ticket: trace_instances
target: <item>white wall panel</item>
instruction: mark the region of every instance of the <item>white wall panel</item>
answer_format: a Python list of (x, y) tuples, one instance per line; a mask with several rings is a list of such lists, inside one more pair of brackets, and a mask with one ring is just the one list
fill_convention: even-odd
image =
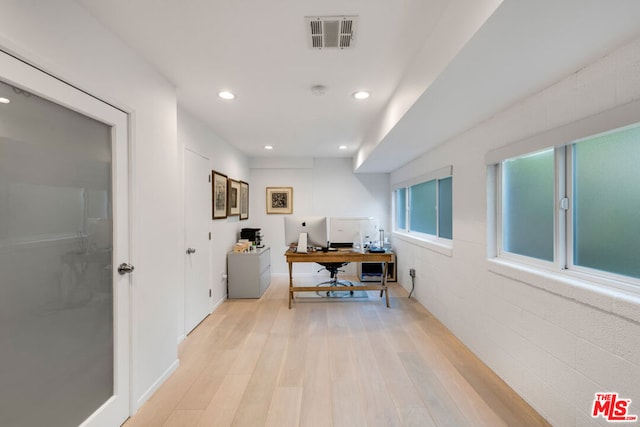
[(132, 291), (132, 397), (135, 411), (177, 365), (177, 349), (175, 336), (165, 332), (176, 327), (175, 301), (183, 279), (183, 266), (176, 262), (180, 255), (183, 220), (181, 207), (175, 201), (179, 199), (178, 150), (176, 142), (176, 92), (166, 79), (137, 57), (135, 53), (102, 27), (81, 7), (73, 1), (31, 2), (4, 0), (0, 17), (0, 45), (28, 61), (100, 98), (132, 113), (131, 129), (133, 248), (131, 260), (135, 267)]
[[(218, 136), (212, 129), (186, 110), (178, 108), (178, 142), (180, 146), (195, 152), (209, 159), (211, 169), (226, 175), (231, 179), (249, 181), (248, 161), (245, 155)], [(241, 228), (248, 227), (251, 219), (240, 221), (238, 216), (231, 216), (224, 219), (212, 220), (211, 225), (212, 238), (211, 243), (211, 275), (212, 303), (214, 308), (225, 300), (227, 296), (227, 282), (223, 277), (227, 272), (226, 259), (227, 255), (239, 238)], [(179, 317), (178, 331), (184, 331), (181, 321)], [(178, 310), (182, 310), (181, 300), (178, 300)], [(253, 189), (250, 184), (250, 196)]]
[(573, 426), (588, 422), (595, 392), (616, 391), (626, 398), (637, 399), (640, 394), (640, 348), (638, 314), (640, 310), (640, 297), (595, 287), (585, 282), (562, 280), (552, 274), (545, 275), (529, 272), (515, 272), (507, 268), (493, 268), (487, 260), (487, 172), (484, 160), (488, 153), (555, 128), (578, 122), (589, 117), (640, 99), (640, 40), (635, 40), (532, 97), (521, 101), (490, 119), (450, 140), (391, 174), (391, 185), (449, 164), (453, 165), (453, 251), (450, 257), (395, 238), (394, 247), (398, 255), (399, 281), (405, 288), (410, 289), (409, 267), (417, 272), (415, 296), (492, 369), (554, 425)]
[[(296, 160), (286, 159), (263, 161), (256, 159), (251, 159), (250, 219), (251, 227), (261, 228), (265, 237), (265, 243), (272, 247), (272, 274), (288, 274), (288, 268), (283, 255), (286, 248), (284, 241), (284, 215), (266, 214), (266, 187), (293, 187), (293, 215), (309, 215), (347, 217), (374, 217), (381, 228), (389, 230), (389, 174), (353, 174), (351, 158), (306, 158)], [(295, 265), (295, 274), (315, 274), (319, 267), (312, 263)], [(355, 266), (350, 265), (345, 273), (355, 275)]]

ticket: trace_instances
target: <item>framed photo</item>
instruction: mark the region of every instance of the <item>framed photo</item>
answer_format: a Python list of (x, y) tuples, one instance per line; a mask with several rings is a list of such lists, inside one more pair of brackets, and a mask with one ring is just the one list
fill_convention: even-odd
[(267, 214), (292, 214), (293, 210), (293, 187), (266, 187), (266, 210)]
[(227, 218), (227, 203), (228, 199), (227, 194), (228, 184), (228, 180), (227, 176), (216, 171), (212, 171), (212, 192), (213, 214), (213, 219)]
[(229, 179), (228, 182), (228, 210), (227, 212), (228, 216), (238, 216), (240, 213), (240, 181)]
[(239, 193), (239, 212), (240, 220), (244, 220), (248, 219), (249, 215), (249, 184), (243, 181), (239, 181), (240, 188)]

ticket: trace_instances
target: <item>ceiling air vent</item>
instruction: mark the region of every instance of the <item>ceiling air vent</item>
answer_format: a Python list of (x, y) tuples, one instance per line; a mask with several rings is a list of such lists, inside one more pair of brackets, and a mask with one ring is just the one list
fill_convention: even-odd
[(355, 41), (355, 35), (357, 20), (358, 16), (323, 16), (319, 17), (305, 17), (311, 47), (319, 49), (326, 48), (337, 48), (344, 49), (352, 47)]

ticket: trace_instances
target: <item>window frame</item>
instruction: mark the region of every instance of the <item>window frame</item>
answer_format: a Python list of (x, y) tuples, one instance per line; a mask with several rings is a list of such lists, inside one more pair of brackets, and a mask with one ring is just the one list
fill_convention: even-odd
[[(407, 221), (406, 221), (408, 209), (408, 192), (406, 187), (399, 187), (392, 190), (392, 232), (408, 232)], [(404, 190), (404, 204), (405, 228), (398, 228), (397, 216), (398, 212), (397, 206), (398, 200), (398, 194), (397, 196), (399, 190)]]
[[(415, 241), (431, 243), (449, 250), (452, 246), (453, 234), (451, 239), (438, 236), (440, 232), (439, 203), (439, 180), (448, 178), (452, 178), (452, 199), (453, 197), (453, 166), (447, 166), (427, 174), (395, 184), (391, 187), (392, 209), (393, 214), (392, 221), (392, 227), (394, 235), (408, 241)], [(436, 235), (411, 230), (411, 223), (410, 219), (411, 213), (411, 188), (410, 187), (435, 180), (436, 188), (435, 198), (436, 204)], [(397, 227), (397, 191), (401, 189), (405, 189), (405, 224), (406, 228), (402, 229)], [(453, 206), (452, 208), (452, 223), (453, 221)]]
[[(407, 232), (425, 239), (429, 237), (439, 237), (439, 212), (438, 199), (439, 193), (438, 178), (414, 184), (407, 188), (408, 195), (407, 198), (407, 205), (408, 205), (406, 218), (407, 228)], [(423, 210), (412, 211), (413, 204), (412, 189), (419, 185), (431, 183), (432, 181), (434, 184), (435, 192), (434, 196), (435, 202), (434, 211), (435, 209), (435, 234), (432, 234), (416, 230), (411, 228), (412, 227), (411, 218), (412, 214), (422, 214)]]
[[(640, 294), (640, 279), (574, 264), (574, 226), (573, 161), (575, 145), (586, 139), (640, 125), (640, 101), (621, 106), (517, 142), (487, 153), (485, 160), (487, 166), (488, 200), (488, 234), (487, 257), (491, 260), (504, 261), (513, 267), (532, 268), (536, 271), (556, 274), (606, 287)], [(554, 147), (554, 178), (555, 182), (554, 219), (554, 258), (552, 262), (507, 252), (502, 249), (503, 234), (502, 210), (503, 206), (502, 193), (502, 162), (509, 159), (520, 157)], [(560, 205), (565, 198), (569, 204), (565, 209)]]
[(495, 172), (496, 186), (496, 230), (497, 234), (496, 239), (496, 253), (497, 257), (516, 262), (546, 269), (556, 268), (560, 269), (564, 269), (564, 262), (563, 257), (559, 256), (563, 250), (563, 246), (557, 238), (559, 232), (566, 229), (566, 215), (560, 215), (558, 212), (559, 208), (559, 201), (562, 197), (566, 197), (566, 184), (564, 179), (560, 178), (559, 170), (563, 168), (566, 161), (565, 147), (554, 147), (554, 206), (553, 229), (553, 261), (549, 261), (537, 258), (506, 251), (503, 246), (503, 181), (504, 173), (503, 162), (509, 160), (523, 157), (548, 150), (549, 148), (542, 149), (505, 159), (495, 165), (496, 173)]
[(591, 277), (594, 281), (608, 285), (612, 285), (619, 288), (621, 284), (626, 290), (627, 284), (631, 285), (634, 292), (640, 293), (640, 278), (634, 277), (578, 265), (574, 263), (575, 239), (574, 216), (575, 212), (573, 200), (575, 196), (572, 194), (574, 170), (573, 171), (574, 146), (583, 140), (598, 136), (598, 135), (621, 131), (626, 128), (635, 127), (640, 128), (640, 119), (637, 123), (617, 128), (574, 141), (567, 145), (567, 157), (565, 165), (565, 174), (567, 185), (567, 193), (570, 194), (569, 201), (569, 205), (566, 211), (566, 247), (564, 264), (564, 268), (570, 273), (578, 277), (587, 278)]

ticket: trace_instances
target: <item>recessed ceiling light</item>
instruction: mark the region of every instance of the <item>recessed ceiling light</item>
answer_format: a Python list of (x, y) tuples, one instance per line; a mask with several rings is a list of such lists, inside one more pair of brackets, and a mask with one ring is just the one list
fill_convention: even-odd
[(218, 95), (219, 97), (226, 100), (231, 100), (235, 98), (235, 96), (232, 92), (226, 91), (222, 91), (218, 93)]
[(266, 150), (272, 150), (273, 148), (273, 146), (269, 145), (265, 145), (264, 148)]
[(8, 98), (0, 97), (0, 103), (5, 104), (11, 103), (10, 102), (10, 100)]
[(366, 91), (356, 91), (358, 92), (354, 92), (352, 96), (356, 99), (360, 100), (367, 99), (370, 95), (370, 93)]
[(346, 150), (347, 148), (347, 146), (345, 145), (340, 145), (338, 148), (341, 150)]

